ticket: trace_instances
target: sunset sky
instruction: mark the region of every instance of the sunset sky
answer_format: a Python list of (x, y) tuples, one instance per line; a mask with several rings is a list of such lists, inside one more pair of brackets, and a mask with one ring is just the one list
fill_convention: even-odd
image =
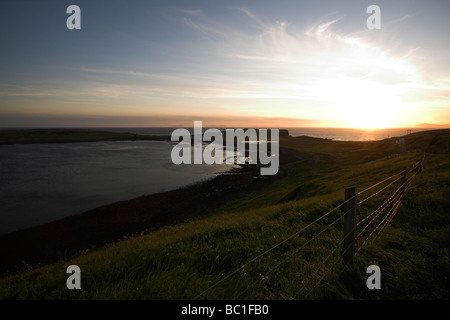
[[(373, 128), (412, 126), (419, 123), (450, 124), (450, 1), (379, 1), (263, 1), (228, 0), (224, 1), (110, 1), (31, 1), (19, 0), (0, 2), (0, 127), (33, 127), (170, 126), (175, 127), (192, 126), (194, 120), (202, 120), (205, 126), (298, 127), (319, 126)], [(381, 7), (381, 30), (368, 30), (366, 8), (373, 3)], [(66, 7), (76, 3), (81, 9), (81, 30), (68, 30)]]

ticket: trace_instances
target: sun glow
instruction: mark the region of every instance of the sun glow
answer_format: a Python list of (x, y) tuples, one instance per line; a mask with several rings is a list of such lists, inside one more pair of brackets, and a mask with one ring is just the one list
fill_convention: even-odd
[[(283, 109), (276, 107), (269, 108), (271, 113), (287, 116), (330, 120), (334, 126), (369, 129), (385, 128), (404, 125), (406, 121), (408, 101), (412, 98), (411, 93), (418, 87), (425, 87), (419, 71), (407, 54), (400, 55), (390, 53), (381, 43), (376, 44), (359, 37), (337, 33), (330, 27), (338, 20), (333, 20), (327, 23), (318, 24), (308, 29), (304, 35), (290, 34), (284, 24), (272, 29), (270, 33), (264, 33), (259, 43), (254, 46), (248, 55), (240, 55), (239, 60), (252, 61), (261, 68), (261, 61), (265, 61), (266, 70), (278, 70), (271, 79), (254, 80), (253, 97), (277, 99), (283, 99)], [(298, 110), (295, 106), (302, 106)], [(253, 73), (258, 74), (258, 70)]]
[(324, 92), (330, 92), (333, 98), (332, 102), (335, 106), (336, 113), (335, 118), (345, 122), (347, 127), (370, 129), (391, 127), (400, 120), (400, 116), (402, 109), (401, 101), (398, 93), (394, 92), (394, 88), (387, 85), (362, 80), (352, 79), (338, 79), (338, 80), (327, 83), (325, 88), (323, 88)]
[(408, 88), (403, 84), (418, 80), (415, 68), (407, 61), (397, 58), (390, 57), (378, 48), (368, 46), (356, 39), (355, 43), (346, 41), (347, 46), (342, 52), (330, 53), (329, 59), (336, 62), (336, 66), (331, 66), (329, 75), (316, 80), (314, 91), (314, 95), (327, 103), (331, 110), (333, 110), (332, 118), (347, 127), (369, 129), (387, 128), (398, 125), (401, 121), (405, 108), (403, 100), (408, 93)]

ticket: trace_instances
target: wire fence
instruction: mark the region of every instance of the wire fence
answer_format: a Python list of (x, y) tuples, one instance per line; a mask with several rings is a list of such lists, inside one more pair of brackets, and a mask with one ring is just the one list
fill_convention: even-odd
[[(319, 237), (329, 230), (336, 229), (339, 222), (344, 222), (352, 212), (356, 212), (356, 207), (366, 205), (370, 199), (375, 200), (379, 198), (391, 188), (394, 184), (399, 183), (394, 191), (383, 197), (384, 201), (375, 209), (359, 218), (349, 231), (345, 232), (341, 239), (330, 245), (329, 252), (321, 261), (302, 284), (295, 283), (295, 288), (291, 295), (284, 294), (283, 298), (296, 299), (305, 299), (309, 297), (325, 278), (343, 262), (343, 256), (350, 251), (355, 255), (369, 242), (377, 238), (392, 221), (398, 211), (407, 188), (411, 185), (415, 178), (423, 169), (425, 153), (422, 158), (408, 170), (406, 168), (400, 172), (378, 182), (347, 198), (341, 203), (317, 218), (305, 226), (226, 275), (201, 292), (192, 299), (196, 300), (204, 297), (211, 291), (227, 280), (231, 279), (246, 268), (289, 241), (303, 233), (333, 213), (338, 213), (338, 217), (329, 223), (313, 236), (291, 251), (284, 257), (280, 258), (276, 264), (261, 274), (255, 275), (255, 280), (232, 296), (232, 299), (241, 299), (259, 284), (270, 277), (279, 268), (301, 254), (302, 250), (315, 241), (319, 241)], [(371, 190), (376, 190), (371, 194), (367, 196), (362, 200), (357, 201), (360, 196)], [(360, 245), (354, 249), (357, 238)], [(350, 244), (344, 245), (351, 238)], [(360, 231), (355, 235), (356, 230)], [(342, 268), (341, 273), (346, 269)]]

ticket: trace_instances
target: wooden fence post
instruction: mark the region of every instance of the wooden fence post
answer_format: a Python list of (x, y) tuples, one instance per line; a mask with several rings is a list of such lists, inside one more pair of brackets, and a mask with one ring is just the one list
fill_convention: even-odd
[(355, 237), (356, 221), (356, 214), (357, 192), (357, 186), (346, 188), (345, 193), (344, 218), (344, 231), (343, 254), (343, 262), (344, 268), (349, 269), (353, 266), (354, 258)]

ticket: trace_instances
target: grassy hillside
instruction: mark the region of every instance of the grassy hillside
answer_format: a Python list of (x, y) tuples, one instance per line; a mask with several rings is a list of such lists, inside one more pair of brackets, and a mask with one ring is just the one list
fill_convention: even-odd
[[(71, 260), (0, 279), (0, 299), (192, 299), (236, 270), (233, 275), (202, 295), (199, 299), (447, 299), (450, 291), (450, 264), (449, 257), (450, 235), (449, 197), (450, 165), (450, 129), (416, 133), (405, 137), (406, 143), (399, 145), (392, 139), (374, 142), (341, 142), (303, 137), (281, 139), (281, 146), (297, 151), (300, 160), (283, 167), (287, 174), (266, 188), (241, 196), (221, 206), (209, 208), (208, 214), (179, 225), (162, 228), (149, 234), (133, 237), (81, 255)], [(371, 227), (356, 240), (357, 252), (353, 271), (343, 274), (341, 265), (343, 230), (343, 206), (331, 211), (343, 202), (345, 188), (356, 185), (359, 191), (400, 172), (406, 167), (409, 171), (422, 158), (422, 151), (426, 151), (423, 171), (416, 176), (405, 193), (394, 219), (383, 231), (369, 238)], [(361, 221), (381, 205), (400, 186), (398, 181), (381, 191), (386, 184), (380, 184), (358, 197), (358, 201), (375, 192), (380, 192), (357, 207), (357, 221)], [(73, 263), (81, 268), (82, 290), (68, 290), (66, 286), (66, 267)], [(374, 263), (381, 268), (382, 289), (373, 291), (366, 288), (366, 268)], [(382, 223), (382, 214), (372, 225)], [(413, 177), (415, 170), (411, 170), (407, 177)]]

